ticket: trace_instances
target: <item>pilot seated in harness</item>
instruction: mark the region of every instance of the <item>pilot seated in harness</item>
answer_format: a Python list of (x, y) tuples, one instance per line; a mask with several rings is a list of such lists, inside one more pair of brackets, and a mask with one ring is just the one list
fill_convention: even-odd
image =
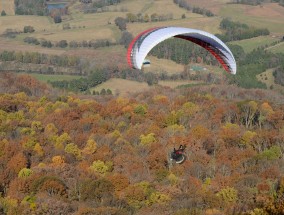
[(181, 164), (185, 159), (185, 155), (183, 154), (185, 147), (186, 146), (180, 145), (178, 150), (177, 151), (174, 147), (174, 151), (171, 154), (171, 160), (173, 160), (176, 162), (174, 163)]

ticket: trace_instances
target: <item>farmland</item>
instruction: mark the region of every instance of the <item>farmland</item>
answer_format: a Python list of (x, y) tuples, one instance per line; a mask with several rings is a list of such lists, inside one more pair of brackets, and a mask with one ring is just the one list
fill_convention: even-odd
[[(82, 77), (83, 76), (69, 75), (49, 75), (43, 74), (31, 73), (27, 73), (32, 76), (38, 80), (43, 82), (47, 82), (46, 83), (50, 81), (62, 81), (64, 80), (69, 81), (74, 79), (78, 79)], [(22, 74), (21, 72), (20, 74)], [(24, 74), (26, 74), (25, 72)]]
[(231, 4), (223, 5), (220, 11), (220, 16), (225, 17), (230, 17), (232, 20), (241, 22), (253, 26), (261, 28), (267, 28), (273, 33), (279, 35), (283, 34), (284, 30), (283, 19), (284, 21), (284, 7), (280, 7), (277, 3), (267, 3), (260, 6), (238, 5)]
[(279, 43), (273, 46), (267, 48), (266, 50), (268, 50), (274, 53), (284, 53), (284, 42), (280, 42), (282, 43)]
[[(28, 24), (34, 27), (35, 32), (16, 35), (16, 38), (0, 38), (0, 50), (30, 51), (48, 54), (59, 55), (72, 55), (87, 59), (90, 63), (90, 67), (107, 67), (111, 65), (118, 68), (128, 69), (125, 57), (126, 53), (126, 49), (122, 45), (118, 45), (93, 49), (91, 48), (62, 48), (56, 47), (48, 48), (44, 48), (39, 45), (30, 45), (23, 42), (24, 38), (29, 37), (33, 37), (39, 40), (44, 39), (49, 40), (55, 44), (61, 40), (81, 42), (94, 40), (106, 39), (114, 43), (119, 43), (122, 33), (114, 23), (115, 17), (126, 17), (127, 13), (140, 14), (150, 16), (155, 13), (161, 15), (170, 14), (173, 18), (168, 20), (155, 22), (150, 21), (142, 23), (140, 22), (127, 23), (127, 30), (134, 36), (141, 32), (141, 30), (159, 26), (177, 26), (201, 29), (214, 34), (222, 32), (219, 27), (220, 22), (224, 17), (228, 17), (234, 21), (239, 21), (255, 27), (266, 27), (271, 31), (271, 35), (267, 36), (262, 36), (244, 40), (231, 42), (230, 43), (242, 46), (245, 52), (248, 53), (257, 47), (268, 46), (279, 39), (284, 31), (283, 27), (284, 13), (284, 8), (274, 3), (266, 3), (259, 6), (240, 5), (230, 4), (225, 0), (213, 0), (209, 2), (204, 0), (193, 0), (189, 2), (191, 6), (196, 6), (210, 10), (216, 15), (212, 17), (208, 17), (188, 11), (183, 8), (179, 7), (171, 0), (164, 0), (158, 1), (148, 0), (144, 1), (140, 0), (133, 0), (129, 1), (123, 1), (116, 5), (106, 6), (105, 12), (97, 13), (83, 13), (80, 2), (71, 3), (69, 7), (69, 14), (62, 16), (62, 23), (55, 24), (51, 17), (37, 16), (21, 16), (9, 15), (0, 19), (0, 32), (5, 32), (8, 28), (20, 31)], [(146, 72), (176, 74), (184, 71), (184, 66), (169, 60), (148, 56), (151, 62), (151, 67), (143, 69)], [(283, 52), (283, 42), (267, 49), (275, 53), (279, 52)], [(212, 67), (210, 71), (220, 71), (219, 67)], [(63, 29), (64, 25), (69, 25), (68, 29)], [(117, 81), (111, 83), (119, 85)], [(269, 15), (264, 16), (265, 12)], [(184, 13), (185, 17), (181, 18)]]
[(15, 14), (14, 9), (14, 1), (10, 0), (1, 0), (0, 7), (0, 11), (4, 10), (6, 13), (6, 14), (10, 16), (10, 15), (14, 15)]
[[(92, 89), (90, 90), (93, 91), (97, 91), (99, 92), (103, 89), (109, 89), (111, 90), (113, 94), (117, 94), (121, 96), (126, 96), (132, 93), (138, 92), (142, 92), (146, 90), (154, 89), (156, 87), (154, 86), (148, 86), (147, 83), (128, 80), (123, 79), (113, 78), (99, 85)], [(192, 85), (196, 84), (200, 84), (202, 82), (187, 80), (189, 81), (159, 81), (159, 86), (169, 87), (173, 89), (182, 85), (192, 84)]]
[(268, 36), (259, 36), (259, 37), (237, 41), (231, 42), (230, 44), (240, 45), (244, 50), (247, 53), (251, 52), (252, 50), (257, 48), (259, 47), (263, 47), (271, 45), (271, 43), (272, 43), (279, 40), (279, 38)]
[(284, 87), (278, 84), (275, 84), (274, 79), (275, 79), (273, 75), (273, 73), (274, 69), (270, 69), (266, 71), (258, 75), (257, 74), (257, 79), (262, 82), (266, 84), (268, 88), (276, 90), (281, 92), (284, 93)]

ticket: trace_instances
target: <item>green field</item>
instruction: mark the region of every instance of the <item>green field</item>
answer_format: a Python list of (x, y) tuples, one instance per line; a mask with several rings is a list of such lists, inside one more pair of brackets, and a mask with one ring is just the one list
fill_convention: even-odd
[(250, 52), (258, 47), (262, 46), (269, 45), (274, 42), (279, 40), (279, 39), (274, 37), (268, 36), (258, 36), (260, 37), (250, 38), (252, 39), (247, 39), (239, 41), (230, 42), (230, 44), (240, 45), (244, 50), (246, 53)]
[(255, 27), (262, 28), (268, 28), (271, 32), (282, 35), (284, 31), (284, 7), (279, 6), (277, 3), (268, 3), (261, 6), (253, 6), (237, 4), (231, 4), (223, 5), (220, 11), (219, 15), (223, 17), (230, 17), (234, 21), (238, 21)]
[[(226, 4), (231, 0), (191, 0), (189, 3), (193, 6), (197, 6), (211, 10), (217, 16), (211, 17), (207, 17), (193, 13), (179, 7), (170, 0), (129, 0), (107, 7), (109, 11), (101, 13), (85, 14), (79, 10), (80, 6), (79, 0), (69, 6), (69, 15), (63, 16), (62, 23), (55, 24), (52, 18), (39, 16), (17, 16), (13, 15), (0, 18), (0, 33), (3, 33), (8, 28), (22, 31), (25, 25), (32, 25), (36, 31), (28, 34), (21, 34), (14, 39), (8, 39), (0, 38), (0, 50), (31, 51), (36, 51), (41, 53), (62, 55), (61, 54), (73, 55), (88, 59), (93, 66), (101, 67), (110, 66), (117, 66), (119, 69), (128, 67), (125, 56), (126, 54), (126, 49), (120, 45), (95, 49), (81, 48), (74, 49), (68, 48), (64, 49), (56, 48), (55, 47), (50, 49), (39, 46), (24, 44), (23, 39), (28, 36), (47, 39), (55, 42), (61, 40), (74, 41), (108, 39), (114, 42), (119, 40), (121, 36), (121, 32), (115, 24), (114, 21), (116, 17), (126, 17), (127, 13), (150, 15), (156, 13), (160, 15), (172, 14), (173, 19), (169, 21), (141, 23), (136, 22), (127, 24), (127, 30), (135, 36), (142, 31), (151, 27), (166, 26), (178, 26), (191, 28), (195, 28), (207, 31), (213, 34), (222, 33), (219, 28), (220, 21), (225, 17), (229, 17), (233, 20), (257, 27), (269, 28), (272, 36), (259, 37), (230, 43), (237, 44), (243, 47), (246, 53), (260, 46), (269, 45), (283, 36), (284, 28), (284, 8), (275, 3), (266, 3), (261, 6), (254, 6), (235, 4)], [(151, 68), (145, 68), (145, 72), (149, 71), (154, 72), (166, 71), (170, 74), (174, 74), (183, 71), (183, 65), (179, 65), (171, 61), (147, 56), (151, 61)], [(111, 80), (109, 86), (103, 88), (111, 88), (111, 86), (124, 85), (128, 88), (120, 90), (126, 93), (129, 88), (149, 88), (142, 83), (141, 87), (139, 83), (124, 83), (123, 80)], [(68, 80), (79, 77), (74, 76), (60, 75), (41, 75), (31, 74), (40, 80), (44, 81), (51, 80)], [(266, 49), (274, 52), (284, 52), (284, 44), (282, 43)], [(2, 0), (9, 6), (10, 10), (12, 5), (11, 0)], [(63, 24), (69, 24), (71, 29), (63, 30)], [(223, 70), (218, 67), (211, 68), (214, 72)], [(182, 14), (186, 15), (186, 19), (181, 19)], [(206, 66), (210, 71), (210, 67)]]
[(38, 80), (43, 82), (54, 81), (61, 81), (65, 80), (67, 81), (75, 79), (78, 79), (82, 77), (83, 76), (69, 75), (47, 75), (43, 74), (29, 73), (19, 73), (22, 74), (28, 74), (34, 77)]
[(258, 75), (257, 74), (257, 79), (262, 82), (266, 84), (267, 88), (271, 88), (271, 87), (275, 90), (282, 92), (284, 91), (284, 87), (278, 84), (275, 84), (275, 79), (273, 75), (273, 73), (274, 69), (268, 69), (268, 70)]
[[(114, 95), (117, 94), (124, 96), (128, 95), (129, 93), (140, 92), (145, 91), (143, 90), (148, 90), (155, 87), (156, 86), (150, 86), (145, 82), (139, 82), (135, 81), (116, 78), (113, 78), (91, 89), (90, 91), (96, 91), (100, 92), (103, 89), (110, 89)], [(202, 85), (203, 83), (199, 81), (184, 80), (186, 81), (180, 80), (182, 81), (159, 81), (158, 85), (172, 88), (176, 88), (180, 86), (195, 86)]]
[(197, 16), (199, 17), (185, 18), (187, 19), (172, 20), (160, 22), (139, 23), (129, 23), (128, 25), (128, 29), (133, 35), (137, 35), (138, 34), (145, 29), (153, 28), (153, 27), (174, 26), (184, 27), (191, 28), (195, 28), (210, 32), (211, 34), (221, 33), (219, 28), (219, 24), (221, 20), (220, 18), (216, 17), (211, 18), (207, 17), (203, 17), (199, 15)]
[(14, 16), (2, 16), (0, 19), (0, 34), (1, 34), (7, 29), (13, 29), (19, 31), (23, 31), (24, 26), (30, 25), (33, 26), (36, 31), (42, 31), (40, 32), (48, 31), (52, 29), (57, 29), (57, 25), (52, 22), (51, 21), (48, 17), (42, 16), (31, 16), (27, 15), (23, 16), (16, 15)]
[(284, 42), (280, 42), (282, 43), (277, 44), (274, 46), (268, 48), (265, 50), (268, 50), (274, 53), (284, 53)]

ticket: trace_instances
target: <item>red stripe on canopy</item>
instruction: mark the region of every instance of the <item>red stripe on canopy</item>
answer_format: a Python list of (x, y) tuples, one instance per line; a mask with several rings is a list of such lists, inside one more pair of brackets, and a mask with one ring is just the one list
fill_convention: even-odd
[(223, 60), (221, 55), (217, 53), (214, 49), (212, 49), (210, 44), (203, 41), (199, 39), (188, 36), (178, 35), (174, 37), (183, 39), (188, 40), (204, 48), (210, 52), (218, 61), (228, 73), (230, 73), (230, 69), (225, 61)]
[(147, 29), (149, 30), (144, 31), (135, 37), (131, 42), (128, 48), (127, 53), (127, 61), (129, 65), (129, 66), (133, 68), (134, 67), (132, 62), (131, 59), (131, 52), (135, 43), (142, 35), (152, 31), (156, 29), (158, 29), (158, 27), (154, 27), (156, 28)]

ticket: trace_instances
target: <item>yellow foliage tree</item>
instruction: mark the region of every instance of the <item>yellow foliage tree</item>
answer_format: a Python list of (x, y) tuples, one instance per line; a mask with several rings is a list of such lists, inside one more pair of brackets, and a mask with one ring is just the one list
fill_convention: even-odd
[(33, 149), (37, 154), (37, 155), (41, 156), (44, 156), (44, 151), (40, 144), (38, 143), (36, 143)]
[(140, 144), (143, 145), (149, 145), (149, 144), (157, 142), (156, 137), (155, 139), (155, 135), (154, 133), (150, 133), (146, 135), (141, 134), (143, 135), (140, 136)]
[(256, 132), (248, 131), (246, 131), (243, 135), (241, 139), (241, 144), (246, 145), (244, 146), (249, 146), (251, 143), (253, 139), (257, 134)]
[(178, 182), (178, 178), (175, 174), (171, 173), (167, 176), (167, 177), (171, 184), (172, 185), (176, 185)]
[(234, 188), (229, 187), (222, 189), (216, 194), (224, 204), (229, 205), (227, 204), (232, 204), (236, 203), (236, 202), (238, 198), (238, 191)]
[(100, 160), (96, 160), (98, 161), (94, 161), (90, 168), (96, 172), (104, 175), (105, 174), (108, 172), (112, 171), (113, 165), (114, 164), (110, 161), (107, 161), (106, 163)]
[(57, 137), (55, 143), (55, 148), (59, 150), (63, 150), (66, 145), (70, 143), (71, 143), (71, 139), (69, 135), (67, 133), (63, 133), (63, 134)]
[(31, 169), (27, 168), (24, 168), (20, 170), (18, 174), (19, 179), (20, 178), (24, 178), (28, 177), (33, 174), (33, 171)]
[(5, 153), (4, 149), (5, 149), (6, 146), (8, 146), (9, 142), (5, 139), (1, 140), (0, 141), (0, 157), (2, 157)]
[(271, 106), (266, 102), (265, 102), (261, 104), (260, 109), (259, 124), (260, 127), (262, 127), (263, 122), (266, 120), (269, 115), (274, 113), (274, 112)]
[(40, 123), (42, 122), (37, 121), (33, 121), (31, 125), (31, 129), (35, 131), (36, 132), (38, 132), (42, 130), (43, 128), (42, 124)]
[(152, 192), (146, 202), (146, 205), (159, 204), (166, 204), (169, 200), (170, 202), (170, 197), (168, 195), (160, 193), (161, 192)]
[(81, 151), (85, 154), (92, 154), (96, 152), (97, 148), (97, 144), (95, 140), (91, 139), (89, 139), (86, 144), (83, 150)]
[(81, 159), (82, 158), (81, 151), (76, 144), (72, 143), (70, 143), (66, 145), (65, 150), (66, 153), (73, 154), (77, 159)]
[(18, 201), (15, 199), (9, 197), (9, 196), (7, 197), (0, 197), (0, 205), (2, 206), (4, 214), (11, 215), (18, 214), (19, 211), (17, 210), (18, 206)]
[(192, 116), (197, 113), (200, 109), (201, 108), (197, 105), (191, 102), (187, 102), (183, 104), (182, 109), (182, 110), (186, 115), (191, 116)]

